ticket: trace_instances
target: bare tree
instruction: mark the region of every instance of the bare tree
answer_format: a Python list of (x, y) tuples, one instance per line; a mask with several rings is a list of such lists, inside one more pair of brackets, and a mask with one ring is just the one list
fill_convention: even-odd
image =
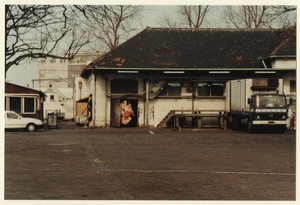
[(88, 27), (87, 30), (91, 35), (105, 44), (107, 48), (111, 50), (115, 48), (119, 45), (120, 41), (124, 40), (135, 30), (134, 25), (134, 21), (139, 20), (139, 16), (143, 9), (143, 6), (123, 5), (89, 5), (85, 7), (85, 13), (88, 21), (86, 23)]
[[(252, 6), (226, 6), (224, 11), (223, 18), (229, 27), (244, 28), (268, 28), (276, 26), (278, 27), (282, 27), (286, 26), (288, 16), (286, 15), (288, 10), (294, 10), (290, 7), (283, 7), (267, 6), (261, 5), (257, 6), (250, 5)], [(280, 17), (280, 21), (278, 21), (279, 19)]]
[(176, 12), (177, 13), (176, 17), (178, 17), (176, 19), (172, 19), (172, 18), (169, 14), (164, 15), (160, 24), (164, 26), (165, 25), (169, 26), (170, 27), (185, 27), (187, 26), (191, 28), (199, 28), (204, 25), (203, 24), (208, 14), (214, 6), (202, 5), (184, 5), (182, 6), (178, 6), (178, 8)]
[(272, 8), (274, 12), (273, 17), (276, 20), (280, 20), (278, 21), (282, 22), (282, 26), (283, 28), (294, 27), (296, 26), (296, 21), (297, 17), (296, 16), (297, 14), (296, 9), (297, 11), (296, 6), (281, 5), (279, 6), (272, 6)]
[(176, 20), (173, 20), (175, 19), (171, 16), (173, 15), (165, 14), (164, 15), (162, 18), (162, 19), (159, 24), (162, 26), (166, 26), (172, 28), (176, 28), (180, 27), (180, 26)]
[(5, 75), (11, 66), (17, 65), (24, 60), (30, 58), (46, 58), (48, 57), (64, 59), (72, 59), (76, 54), (88, 41), (85, 37), (84, 33), (76, 34), (76, 22), (74, 18), (74, 13), (78, 12), (79, 6), (47, 5), (5, 5)]
[(191, 28), (200, 28), (206, 16), (212, 7), (212, 6), (205, 5), (207, 6), (199, 5), (185, 6), (187, 5), (183, 6), (179, 6), (179, 14), (181, 14), (181, 16), (189, 26)]

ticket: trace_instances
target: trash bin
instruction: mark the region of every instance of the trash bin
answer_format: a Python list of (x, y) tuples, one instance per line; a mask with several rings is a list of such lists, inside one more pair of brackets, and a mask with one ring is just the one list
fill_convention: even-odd
[(54, 128), (58, 129), (57, 120), (57, 115), (54, 111), (54, 113), (49, 113), (48, 116), (48, 127), (49, 129)]

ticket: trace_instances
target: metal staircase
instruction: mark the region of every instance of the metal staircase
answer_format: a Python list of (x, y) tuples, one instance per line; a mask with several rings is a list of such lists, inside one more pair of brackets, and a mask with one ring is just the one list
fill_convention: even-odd
[(175, 111), (171, 110), (170, 111), (161, 121), (157, 126), (159, 128), (160, 128), (172, 118), (174, 114), (174, 112)]
[(165, 85), (167, 81), (160, 81), (150, 90), (149, 95), (150, 99), (154, 99), (163, 88)]

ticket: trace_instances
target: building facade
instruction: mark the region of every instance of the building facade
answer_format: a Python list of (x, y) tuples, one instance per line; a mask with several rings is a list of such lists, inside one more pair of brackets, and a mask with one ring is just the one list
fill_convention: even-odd
[(74, 81), (75, 77), (79, 76), (82, 69), (89, 63), (93, 60), (99, 57), (100, 54), (78, 53), (73, 60), (57, 59), (53, 58), (45, 59), (40, 59), (38, 62), (38, 79), (32, 79), (33, 88), (40, 90), (46, 94), (44, 105), (43, 115), (46, 120), (48, 115), (50, 113), (56, 112), (60, 114), (63, 119), (69, 120), (74, 118), (74, 110), (73, 93)]
[[(226, 105), (226, 81), (234, 79), (257, 78), (266, 79), (270, 78), (283, 79), (281, 87), (284, 93), (292, 99), (296, 100), (296, 39), (295, 30), (241, 29), (176, 29), (152, 28), (148, 27), (115, 49), (90, 63), (82, 71), (74, 86), (75, 90), (81, 90), (81, 98), (86, 98), (92, 94), (92, 117), (90, 125), (98, 127), (156, 127), (169, 126), (172, 122), (168, 119), (172, 112), (191, 113), (206, 113), (212, 118), (202, 122), (202, 127), (220, 123), (216, 117), (220, 113), (224, 113)], [(184, 126), (191, 127), (195, 126), (194, 118), (186, 118), (181, 122), (177, 122)]]
[(20, 114), (25, 117), (31, 117), (43, 120), (43, 104), (45, 97), (44, 93), (40, 91), (21, 86), (6, 82), (5, 85), (5, 110), (14, 111), (19, 114)]

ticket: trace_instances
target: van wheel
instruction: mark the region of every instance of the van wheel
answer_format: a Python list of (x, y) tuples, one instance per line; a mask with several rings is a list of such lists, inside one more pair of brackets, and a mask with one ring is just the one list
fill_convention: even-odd
[(26, 127), (29, 132), (32, 132), (36, 130), (36, 125), (32, 123), (31, 123), (26, 126), (28, 127)]

